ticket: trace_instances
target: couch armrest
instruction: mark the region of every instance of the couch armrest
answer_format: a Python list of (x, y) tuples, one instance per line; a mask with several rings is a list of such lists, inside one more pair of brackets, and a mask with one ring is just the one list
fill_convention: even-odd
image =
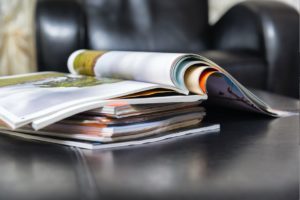
[(256, 52), (262, 55), (266, 62), (268, 74), (266, 78), (266, 88), (271, 91), (278, 93), (296, 97), (299, 97), (299, 15), (297, 11), (285, 4), (273, 1), (250, 1), (238, 4), (229, 10), (213, 27), (214, 39), (214, 48), (228, 50), (247, 50)]
[(84, 14), (79, 1), (75, 0), (38, 0), (35, 13), (36, 31), (36, 41), (38, 61), (38, 66), (40, 71), (67, 71), (67, 59), (70, 54), (77, 49), (84, 48), (85, 33), (84, 22)]

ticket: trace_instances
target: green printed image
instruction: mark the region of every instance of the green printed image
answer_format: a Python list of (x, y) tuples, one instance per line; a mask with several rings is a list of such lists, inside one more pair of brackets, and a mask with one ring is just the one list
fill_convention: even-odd
[(74, 64), (74, 69), (77, 73), (82, 75), (93, 76), (95, 75), (94, 72), (95, 63), (97, 62), (97, 59), (101, 57), (105, 52), (105, 51), (86, 50), (84, 51), (78, 55), (76, 57), (73, 64)]
[(32, 83), (37, 81), (41, 81), (46, 79), (58, 77), (62, 77), (66, 75), (65, 74), (56, 72), (50, 73), (38, 73), (24, 76), (5, 78), (1, 78), (0, 81), (0, 87), (11, 86), (15, 85), (19, 85), (27, 83)]
[(44, 81), (41, 83), (36, 83), (33, 85), (45, 88), (49, 88), (66, 87), (83, 87), (94, 86), (98, 85), (105, 84), (120, 82), (121, 80), (116, 79), (102, 78), (98, 78), (90, 76), (66, 76), (59, 78), (55, 78), (48, 81)]

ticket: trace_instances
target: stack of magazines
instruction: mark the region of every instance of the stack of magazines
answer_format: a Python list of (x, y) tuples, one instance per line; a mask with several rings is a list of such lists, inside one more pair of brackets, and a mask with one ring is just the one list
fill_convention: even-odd
[(24, 126), (12, 131), (4, 121), (0, 122), (0, 132), (29, 139), (66, 145), (89, 149), (98, 149), (137, 145), (156, 142), (189, 134), (216, 132), (220, 129), (219, 125), (210, 125), (201, 123), (205, 115), (205, 109), (200, 105), (203, 99), (198, 95), (182, 96), (169, 95), (168, 97), (156, 97), (121, 99), (111, 101), (98, 108), (79, 113), (47, 126), (39, 130), (35, 130), (29, 125)]
[(220, 129), (219, 125), (212, 125), (201, 123), (206, 111), (201, 105), (202, 101), (207, 100), (214, 104), (276, 117), (288, 116), (296, 114), (274, 109), (253, 94), (222, 68), (213, 62), (197, 54), (192, 54), (112, 51), (113, 52), (78, 50), (70, 55), (68, 62), (69, 74), (54, 72), (44, 72), (4, 77), (0, 77), (0, 132), (2, 133), (29, 139), (92, 149), (115, 147), (149, 143), (194, 133), (202, 133), (216, 131)]

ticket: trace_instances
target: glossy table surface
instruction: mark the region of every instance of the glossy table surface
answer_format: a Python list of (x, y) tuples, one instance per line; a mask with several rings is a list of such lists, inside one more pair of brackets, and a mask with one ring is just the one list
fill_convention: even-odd
[[(184, 138), (171, 140), (142, 146), (130, 147), (120, 149), (91, 151), (50, 144), (29, 141), (4, 135), (0, 135), (0, 199), (118, 199), (241, 199), (246, 200), (251, 199), (294, 200), (299, 199), (299, 117), (275, 118), (218, 108), (208, 107), (206, 122), (221, 124), (221, 132), (201, 135), (192, 135)], [(255, 92), (273, 106), (285, 109), (297, 110), (300, 101), (259, 91)]]

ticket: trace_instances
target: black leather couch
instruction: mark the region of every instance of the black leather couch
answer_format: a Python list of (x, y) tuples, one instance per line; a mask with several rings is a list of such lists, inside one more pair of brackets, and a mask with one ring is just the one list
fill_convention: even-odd
[(69, 54), (75, 50), (83, 48), (105, 50), (129, 50), (183, 52), (193, 52), (200, 53), (210, 58), (225, 68), (242, 83), (248, 86), (295, 97), (299, 96), (299, 37), (299, 15), (297, 11), (283, 3), (268, 1), (253, 1), (240, 3), (232, 8), (214, 25), (210, 26), (208, 22), (208, 0), (202, 0), (77, 0), (39, 0), (36, 9), (36, 35), (39, 71), (47, 70), (66, 71), (66, 62)]

